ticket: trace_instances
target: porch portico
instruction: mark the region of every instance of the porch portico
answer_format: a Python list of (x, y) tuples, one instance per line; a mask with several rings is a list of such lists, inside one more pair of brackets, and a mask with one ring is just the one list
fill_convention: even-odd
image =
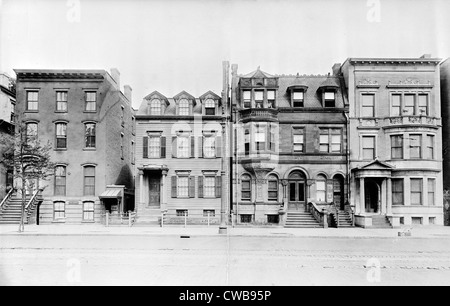
[(167, 207), (167, 177), (168, 169), (166, 165), (144, 165), (138, 168), (139, 180), (139, 200), (136, 209), (139, 215), (143, 213), (143, 212), (153, 210), (153, 211), (157, 210), (164, 211)]

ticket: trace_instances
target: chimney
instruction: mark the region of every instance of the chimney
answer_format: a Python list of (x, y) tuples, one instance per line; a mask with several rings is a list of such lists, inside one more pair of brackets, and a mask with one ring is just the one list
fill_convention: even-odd
[(426, 59), (431, 58), (431, 54), (425, 54), (420, 57), (421, 58)]
[(117, 87), (119, 91), (120, 89), (120, 73), (118, 69), (116, 68), (111, 68), (111, 75), (114, 80), (117, 84)]
[(224, 105), (224, 111), (228, 111), (228, 107), (229, 87), (229, 66), (230, 66), (228, 61), (224, 61), (222, 62), (223, 66), (223, 81), (222, 100), (222, 105)]
[(132, 89), (130, 85), (124, 85), (124, 94), (126, 98), (127, 98), (130, 103), (132, 103)]
[(332, 67), (332, 71), (334, 76), (338, 76), (340, 73), (341, 64), (339, 63), (335, 63)]

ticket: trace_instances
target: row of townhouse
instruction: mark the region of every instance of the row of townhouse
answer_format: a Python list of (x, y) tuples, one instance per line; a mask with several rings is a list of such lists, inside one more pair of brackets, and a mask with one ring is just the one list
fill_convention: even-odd
[(324, 222), (333, 226), (355, 225), (363, 227), (442, 224), (448, 210), (444, 197), (444, 188), (449, 186), (448, 155), (449, 83), (450, 63), (427, 55), (417, 58), (349, 58), (342, 64), (333, 65), (331, 73), (320, 75), (273, 75), (259, 69), (247, 74), (238, 74), (238, 65), (223, 62), (223, 89), (221, 95), (208, 91), (197, 98), (183, 90), (172, 98), (155, 91), (145, 96), (138, 110), (131, 108), (131, 87), (124, 85), (124, 95), (120, 89), (119, 72), (79, 70), (17, 70), (17, 112), (19, 121), (27, 124), (29, 131), (54, 144), (52, 156), (57, 165), (54, 178), (44, 190), (38, 217), (39, 222), (104, 222), (105, 212), (118, 213), (136, 212), (138, 224), (172, 223), (185, 222), (218, 224), (225, 213), (227, 221), (239, 224), (272, 224), (291, 227), (322, 226)]

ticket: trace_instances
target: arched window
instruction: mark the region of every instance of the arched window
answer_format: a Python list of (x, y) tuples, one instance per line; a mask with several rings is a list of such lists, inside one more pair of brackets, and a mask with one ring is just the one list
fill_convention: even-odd
[(150, 101), (150, 115), (161, 115), (161, 101), (158, 99), (154, 99)]
[(323, 175), (318, 175), (316, 181), (316, 200), (319, 202), (326, 202), (326, 177)]
[(205, 115), (215, 115), (215, 103), (213, 99), (207, 99), (205, 102)]
[(32, 142), (37, 140), (38, 134), (38, 124), (35, 122), (30, 122), (26, 123), (26, 132), (25, 130), (26, 135), (26, 139), (27, 143)]
[(277, 201), (278, 199), (278, 178), (274, 175), (270, 175), (268, 178), (268, 200), (271, 201)]
[(85, 126), (85, 148), (95, 148), (96, 144), (96, 124), (94, 123), (86, 123)]
[(87, 196), (94, 196), (95, 194), (95, 167), (93, 166), (84, 166), (84, 195)]
[(64, 166), (57, 166), (55, 167), (54, 194), (56, 196), (65, 196), (66, 194), (66, 167)]
[(250, 201), (251, 199), (251, 177), (248, 175), (243, 175), (241, 178), (241, 199), (244, 200)]
[(190, 110), (189, 101), (186, 99), (182, 99), (179, 101), (178, 110), (178, 114), (181, 115), (190, 115)]

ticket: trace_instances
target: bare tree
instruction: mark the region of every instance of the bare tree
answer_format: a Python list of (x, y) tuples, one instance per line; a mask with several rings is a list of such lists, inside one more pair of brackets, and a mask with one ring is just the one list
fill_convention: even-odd
[[(16, 132), (14, 136), (8, 135), (0, 135), (0, 163), (7, 168), (13, 169), (13, 178), (16, 185), (20, 181), (20, 186), (14, 186), (15, 189), (21, 192), (22, 200), (21, 218), (19, 228), (19, 232), (24, 231), (24, 225), (27, 189), (35, 187), (36, 190), (42, 189), (39, 185), (39, 180), (45, 180), (54, 173), (54, 165), (51, 161), (50, 156), (50, 151), (52, 147), (49, 141), (45, 146), (41, 144), (37, 136), (37, 131), (23, 123), (16, 127)], [(38, 182), (37, 186), (33, 186), (33, 181)]]

